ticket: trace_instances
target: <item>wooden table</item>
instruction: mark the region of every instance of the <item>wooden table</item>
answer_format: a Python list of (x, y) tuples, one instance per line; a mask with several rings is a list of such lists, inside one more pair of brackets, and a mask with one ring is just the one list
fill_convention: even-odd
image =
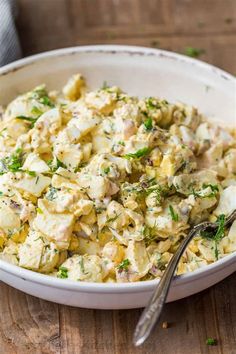
[[(188, 298), (167, 305), (163, 314), (163, 321), (169, 321), (170, 327), (163, 330), (160, 325), (146, 344), (141, 348), (135, 349), (131, 343), (133, 331), (141, 310), (113, 311), (104, 311), (80, 309), (49, 303), (24, 294), (4, 284), (0, 284), (0, 354), (18, 353), (23, 354), (53, 353), (74, 354), (112, 353), (121, 354), (131, 353), (160, 354), (196, 354), (203, 353), (236, 354), (236, 273), (210, 289)], [(20, 8), (18, 27), (24, 55), (35, 53), (56, 48), (83, 44), (104, 43), (114, 43), (150, 46), (183, 52), (187, 46), (206, 50), (200, 58), (236, 74), (236, 0), (86, 0), (19, 0)], [(218, 339), (218, 345), (213, 347), (206, 346), (206, 340), (209, 336)]]

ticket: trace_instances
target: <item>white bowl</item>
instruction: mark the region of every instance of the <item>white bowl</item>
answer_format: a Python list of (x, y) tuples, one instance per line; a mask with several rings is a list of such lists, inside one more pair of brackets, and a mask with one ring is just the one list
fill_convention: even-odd
[[(205, 63), (176, 54), (160, 50), (137, 47), (123, 46), (108, 46), (102, 45), (62, 49), (33, 56), (8, 65), (0, 69), (0, 103), (5, 104), (21, 93), (41, 83), (46, 83), (50, 89), (60, 88), (71, 74), (81, 72), (86, 78), (91, 88), (100, 87), (104, 81), (119, 86), (130, 94), (142, 96), (158, 96), (166, 98), (171, 101), (180, 101), (194, 105), (211, 119), (221, 121), (226, 125), (231, 126), (235, 125), (236, 102), (235, 98), (236, 84), (235, 78), (221, 70)], [(29, 294), (54, 302), (80, 307), (102, 309), (115, 309), (136, 308), (145, 306), (152, 293), (154, 287), (158, 284), (158, 280), (133, 283), (109, 284), (81, 282), (75, 282), (51, 277), (20, 268), (0, 260), (0, 279), (6, 283)], [(236, 270), (236, 252), (208, 266), (184, 275), (175, 277), (168, 296), (168, 301), (173, 301), (193, 294), (213, 285), (232, 273)]]

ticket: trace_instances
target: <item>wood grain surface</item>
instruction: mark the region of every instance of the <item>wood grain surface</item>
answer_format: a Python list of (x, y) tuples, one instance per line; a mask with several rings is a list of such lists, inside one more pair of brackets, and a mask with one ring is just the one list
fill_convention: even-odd
[[(132, 345), (132, 333), (142, 310), (106, 311), (80, 309), (53, 304), (24, 294), (2, 283), (0, 285), (0, 354), (47, 354), (51, 353), (66, 354), (132, 354), (140, 353), (151, 354), (236, 354), (236, 273), (210, 289), (188, 298), (166, 305), (162, 319), (171, 325), (166, 330), (159, 325), (154, 333), (143, 347), (135, 349)], [(51, 49), (84, 44), (105, 43), (113, 43), (151, 46), (185, 53), (185, 47), (204, 49), (205, 53), (199, 58), (216, 65), (236, 75), (236, 0), (19, 0), (20, 9), (17, 25), (24, 55), (28, 55)], [(217, 345), (210, 347), (205, 344), (208, 337), (217, 338)]]

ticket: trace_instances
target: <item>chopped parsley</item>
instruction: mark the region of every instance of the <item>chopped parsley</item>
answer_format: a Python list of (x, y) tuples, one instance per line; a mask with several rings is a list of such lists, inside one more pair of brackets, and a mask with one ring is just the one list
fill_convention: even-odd
[(102, 212), (106, 210), (106, 208), (104, 207), (99, 207), (95, 208), (97, 214), (101, 214)]
[(16, 119), (20, 120), (24, 120), (30, 122), (31, 124), (30, 123), (30, 128), (33, 128), (35, 124), (39, 117), (35, 118), (21, 115), (19, 116), (17, 116)]
[(168, 190), (165, 186), (158, 185), (155, 179), (156, 178), (152, 178), (148, 180), (143, 180), (138, 183), (131, 184), (127, 184), (122, 187), (124, 192), (130, 194), (136, 194), (137, 198), (137, 199), (141, 199), (145, 198), (149, 195), (152, 194), (155, 199), (160, 203), (164, 197), (168, 195), (169, 188)]
[(41, 116), (43, 113), (38, 107), (34, 106), (33, 107), (31, 111), (31, 113), (36, 115), (37, 116)]
[(185, 54), (190, 57), (197, 58), (201, 56), (201, 55), (205, 53), (205, 50), (204, 49), (200, 49), (192, 47), (186, 47), (185, 50)]
[(52, 108), (55, 107), (55, 106), (51, 100), (50, 99), (46, 90), (43, 86), (39, 86), (33, 91), (30, 98), (38, 101), (42, 104), (44, 105)]
[(110, 167), (107, 167), (103, 169), (104, 174), (106, 174), (107, 175), (110, 171)]
[(125, 259), (116, 267), (120, 270), (118, 271), (125, 271), (123, 270), (127, 271), (128, 269), (128, 265), (129, 267), (130, 263), (129, 259)]
[(155, 241), (158, 236), (156, 230), (156, 225), (152, 226), (154, 227), (149, 227), (146, 225), (145, 225), (142, 230), (142, 234), (144, 238), (145, 245), (147, 246), (154, 241)]
[(216, 232), (207, 230), (201, 231), (200, 235), (203, 237), (217, 241), (220, 241), (223, 236), (224, 236), (225, 228), (225, 216), (226, 215), (222, 214), (220, 215), (219, 215), (216, 222), (218, 225), (217, 231)]
[(125, 142), (123, 141), (118, 141), (118, 144), (124, 146), (125, 146)]
[(143, 123), (147, 131), (153, 130), (152, 129), (153, 127), (152, 120), (149, 116), (144, 122), (145, 123)]
[(225, 231), (225, 216), (226, 215), (222, 214), (220, 215), (219, 216), (217, 220), (218, 226), (218, 227), (217, 231), (214, 237), (215, 241), (220, 241), (224, 235)]
[(63, 279), (68, 278), (68, 269), (66, 267), (62, 266), (60, 266), (59, 269), (58, 273), (58, 277)]
[(85, 271), (84, 263), (84, 259), (81, 257), (79, 261), (80, 269), (81, 267), (81, 272), (84, 273)]
[(74, 170), (75, 173), (80, 172), (78, 171), (82, 171), (80, 170), (85, 167), (88, 163), (87, 162), (83, 162), (79, 164)]
[(174, 210), (173, 206), (171, 205), (169, 205), (169, 212), (173, 221), (177, 222), (179, 220), (179, 216)]
[[(202, 186), (203, 189), (197, 191), (192, 187), (191, 195), (192, 194), (197, 198), (212, 198), (216, 196), (219, 191), (219, 189), (218, 185), (208, 184), (204, 183)], [(206, 189), (209, 188), (211, 189), (211, 192), (209, 194), (205, 195), (204, 194), (204, 189)]]
[[(168, 101), (164, 100), (157, 100), (159, 99), (152, 97), (150, 97), (145, 99), (146, 109), (151, 110), (157, 109), (161, 109), (161, 108), (166, 106), (168, 103)], [(142, 113), (147, 116), (147, 112), (143, 111)]]
[(55, 159), (57, 160), (49, 160), (47, 163), (50, 168), (52, 172), (54, 172), (60, 167), (67, 169), (65, 168), (67, 168), (65, 164), (57, 158)]
[(54, 105), (51, 101), (48, 96), (45, 96), (41, 97), (39, 101), (44, 105), (46, 105), (50, 107), (54, 107)]
[(22, 170), (22, 172), (24, 172), (31, 176), (36, 177), (36, 172), (35, 171), (27, 170)]
[(208, 197), (214, 196), (219, 192), (219, 188), (218, 185), (208, 184), (204, 183), (203, 186), (204, 189), (209, 188), (210, 188), (212, 192), (209, 196), (208, 194)]
[(212, 338), (207, 338), (206, 343), (206, 344), (210, 346), (214, 346), (217, 345), (217, 340)]
[(115, 221), (120, 215), (121, 214), (117, 214), (113, 217), (111, 217), (106, 220), (106, 223), (110, 223)]
[(147, 155), (151, 152), (151, 148), (145, 147), (141, 149), (140, 149), (134, 153), (129, 153), (123, 156), (127, 159), (135, 158), (138, 159)]
[(149, 110), (151, 110), (161, 108), (156, 98), (150, 97), (145, 100), (146, 106)]
[(9, 171), (10, 172), (15, 172), (20, 171), (23, 164), (23, 154), (22, 149), (18, 148), (13, 154), (5, 158), (0, 161), (0, 174), (3, 174)]
[(43, 213), (42, 209), (38, 207), (36, 210), (39, 214), (43, 214)]
[(1, 160), (0, 161), (0, 175), (1, 175), (8, 172), (14, 172), (12, 173), (18, 172), (22, 172), (26, 173), (31, 176), (34, 177), (37, 175), (35, 171), (28, 170), (24, 170), (22, 169), (23, 163), (23, 154), (24, 156), (22, 149), (18, 148), (13, 154)]

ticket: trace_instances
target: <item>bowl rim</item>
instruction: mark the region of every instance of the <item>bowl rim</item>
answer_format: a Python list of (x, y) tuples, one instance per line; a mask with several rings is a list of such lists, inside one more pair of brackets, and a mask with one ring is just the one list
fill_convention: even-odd
[(172, 59), (180, 62), (184, 62), (203, 69), (210, 71), (215, 74), (226, 80), (229, 80), (236, 84), (236, 77), (229, 73), (209, 63), (200, 60), (195, 58), (189, 57), (185, 55), (174, 52), (156, 48), (152, 48), (140, 46), (124, 45), (102, 44), (97, 45), (78, 46), (56, 49), (52, 50), (43, 52), (22, 58), (13, 62), (0, 67), (0, 77), (9, 74), (32, 64), (36, 63), (41, 60), (47, 59), (53, 57), (58, 57), (68, 55), (73, 55), (79, 53), (100, 53), (102, 54), (107, 53), (112, 54), (121, 53), (129, 55), (150, 56), (162, 57), (168, 59)]
[[(37, 54), (16, 61), (0, 68), (0, 77), (9, 74), (46, 59), (54, 57), (58, 57), (68, 55), (73, 55), (78, 53), (127, 54), (125, 55), (153, 56), (162, 57), (168, 59), (172, 59), (193, 65), (203, 70), (210, 71), (214, 74), (224, 79), (236, 84), (236, 78), (223, 70), (212, 65), (201, 61), (197, 59), (188, 57), (181, 54), (154, 48), (150, 48), (138, 46), (120, 45), (89, 45), (85, 46), (71, 47), (53, 50)], [(56, 278), (48, 275), (35, 272), (9, 263), (0, 259), (0, 276), (2, 271), (9, 274), (20, 278), (24, 281), (32, 282), (36, 284), (54, 288), (74, 291), (79, 292), (87, 292), (112, 294), (117, 293), (125, 293), (148, 292), (152, 290), (158, 284), (159, 279), (126, 283), (105, 283), (77, 282), (65, 279)], [(202, 267), (196, 270), (181, 275), (175, 276), (172, 283), (172, 287), (175, 288), (194, 281), (205, 278), (226, 268), (233, 264), (236, 258), (236, 251), (227, 255), (213, 263)]]

